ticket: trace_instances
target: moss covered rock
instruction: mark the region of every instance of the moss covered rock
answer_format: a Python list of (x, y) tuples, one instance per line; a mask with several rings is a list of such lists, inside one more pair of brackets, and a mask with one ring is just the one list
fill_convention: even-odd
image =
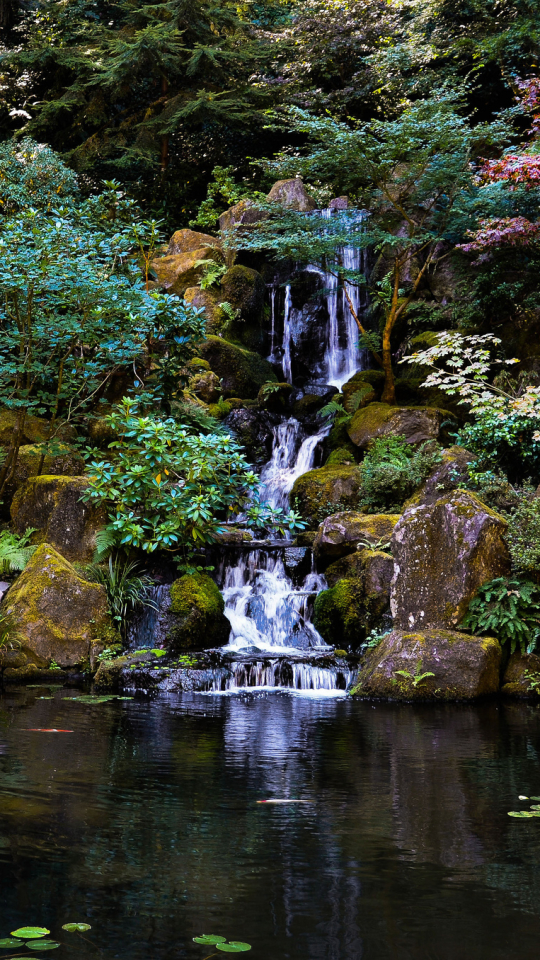
[[(66, 444), (55, 444), (55, 454), (46, 454), (40, 472), (47, 475), (82, 476), (85, 471), (85, 462), (78, 452)], [(36, 475), (41, 463), (42, 449), (38, 444), (29, 444), (20, 447), (18, 459), (13, 476), (6, 486), (4, 496), (6, 504), (10, 502), (16, 491), (20, 487), (30, 478)]]
[(331, 451), (326, 460), (324, 466), (333, 466), (337, 465), (348, 466), (354, 465), (356, 461), (350, 449), (346, 447), (340, 447), (335, 450)]
[(169, 614), (169, 627), (167, 635), (167, 645), (174, 653), (192, 649), (203, 649), (221, 646), (227, 643), (230, 631), (230, 623), (224, 615), (225, 604), (218, 587), (208, 575), (201, 573), (185, 575), (174, 582), (171, 587), (171, 604)]
[(510, 557), (504, 538), (507, 528), (506, 520), (485, 506), (476, 496), (468, 491), (458, 490), (441, 498), (431, 505), (423, 505), (407, 509), (396, 525), (392, 538), (392, 551), (395, 563), (395, 572), (392, 586), (391, 607), (396, 627), (403, 629), (423, 629), (434, 627), (453, 629), (461, 622), (474, 595), (482, 584), (496, 577), (508, 575), (510, 568)]
[(540, 695), (540, 655), (534, 654), (522, 654), (517, 650), (510, 657), (502, 681), (501, 692), (505, 695), (515, 697), (531, 699), (537, 699)]
[(86, 477), (64, 477), (44, 475), (27, 480), (17, 491), (11, 505), (11, 516), (14, 530), (21, 535), (29, 526), (35, 528), (38, 537), (55, 547), (69, 561), (91, 561), (95, 548), (95, 533), (106, 524), (106, 513), (89, 503), (83, 502), (81, 498), (89, 486)]
[(386, 699), (421, 700), (450, 700), (473, 699), (497, 692), (499, 685), (499, 671), (502, 652), (497, 640), (490, 637), (472, 637), (456, 631), (434, 629), (414, 632), (395, 630), (384, 637), (378, 646), (368, 653), (360, 668), (353, 694), (365, 697), (378, 697)]
[(316, 202), (310, 197), (300, 177), (277, 181), (272, 187), (267, 196), (268, 201), (277, 203), (286, 208), (300, 212), (309, 212), (315, 210), (317, 206)]
[(221, 393), (221, 383), (219, 377), (210, 370), (202, 370), (197, 372), (190, 379), (188, 384), (189, 390), (205, 403), (210, 404), (214, 403), (219, 400)]
[(418, 506), (422, 504), (431, 504), (440, 499), (442, 495), (458, 488), (469, 478), (469, 465), (475, 461), (476, 456), (465, 449), (458, 446), (453, 446), (442, 451), (442, 459), (434, 468), (420, 488), (405, 504), (404, 509), (413, 506)]
[(390, 586), (393, 570), (392, 556), (380, 551), (366, 549), (332, 564), (325, 573), (329, 589), (320, 593), (315, 600), (314, 624), (321, 635), (328, 643), (349, 645), (356, 649), (389, 606)]
[(209, 259), (223, 264), (223, 255), (220, 250), (213, 246), (204, 246), (187, 252), (158, 258), (152, 261), (152, 267), (156, 275), (159, 286), (168, 293), (182, 296), (187, 289), (199, 283), (204, 273), (204, 266), (200, 265), (200, 261)]
[(371, 544), (375, 546), (381, 543), (389, 542), (396, 524), (400, 518), (400, 515), (380, 514), (366, 515), (350, 511), (333, 515), (324, 520), (320, 526), (313, 545), (315, 554), (319, 562), (324, 565), (355, 552), (360, 544)]
[(228, 270), (221, 280), (221, 300), (230, 304), (233, 309), (238, 312), (238, 319), (227, 324), (227, 335), (230, 339), (239, 341), (250, 349), (257, 350), (262, 344), (262, 323), (264, 315), (264, 308), (266, 287), (261, 275), (256, 270), (237, 264)]
[(377, 400), (377, 393), (371, 384), (364, 380), (353, 378), (343, 385), (342, 390), (343, 398), (343, 404), (346, 410), (351, 413), (368, 405)]
[(101, 585), (85, 581), (71, 564), (49, 544), (45, 543), (38, 548), (23, 572), (10, 590), (5, 605), (6, 612), (13, 618), (21, 638), (21, 648), (31, 662), (40, 667), (47, 667), (53, 661), (65, 668), (87, 664), (97, 652), (118, 639), (108, 612), (105, 588)]
[(267, 382), (271, 381), (278, 382), (270, 364), (257, 354), (230, 343), (219, 337), (209, 336), (202, 345), (200, 351), (201, 356), (209, 362), (211, 368), (221, 379), (223, 394), (224, 398), (232, 397), (246, 399), (255, 399), (261, 387)]
[(258, 403), (261, 409), (268, 410), (274, 412), (282, 412), (287, 409), (293, 389), (290, 383), (276, 383), (266, 384), (261, 387), (258, 396)]
[[(49, 421), (27, 414), (24, 420), (23, 428), (20, 441), (22, 445), (32, 445), (47, 440), (51, 430)], [(17, 425), (17, 411), (0, 407), (0, 446), (9, 446), (12, 441), (14, 431)], [(68, 443), (74, 440), (77, 435), (76, 430), (68, 423), (55, 428), (55, 440)]]
[(184, 228), (175, 232), (171, 238), (166, 252), (168, 256), (173, 256), (195, 251), (204, 248), (221, 248), (220, 240), (210, 235)]
[(399, 407), (381, 403), (372, 403), (355, 413), (347, 426), (347, 432), (352, 442), (361, 449), (367, 449), (372, 441), (377, 438), (390, 435), (403, 435), (409, 444), (417, 444), (429, 440), (436, 440), (440, 437), (442, 424), (453, 416), (446, 410), (422, 406), (412, 407)]
[(306, 521), (315, 525), (332, 513), (339, 513), (354, 507), (358, 502), (361, 485), (361, 474), (356, 464), (348, 466), (337, 463), (306, 472), (295, 480), (290, 496), (290, 501)]
[(227, 318), (220, 306), (222, 298), (217, 289), (211, 288), (203, 290), (198, 286), (190, 286), (185, 291), (183, 295), (185, 300), (192, 305), (195, 309), (203, 310), (206, 318), (206, 325), (205, 330), (207, 335), (219, 335)]

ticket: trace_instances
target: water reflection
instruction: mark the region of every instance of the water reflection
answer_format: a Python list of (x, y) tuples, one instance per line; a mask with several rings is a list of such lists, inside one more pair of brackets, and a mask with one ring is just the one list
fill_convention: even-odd
[[(387, 960), (457, 960), (530, 960), (538, 954), (540, 837), (537, 822), (509, 819), (519, 794), (540, 794), (538, 711), (529, 705), (413, 706), (312, 700), (276, 695), (230, 698), (187, 696), (150, 702), (113, 702), (94, 708), (65, 701), (66, 691), (56, 691), (54, 700), (39, 700), (46, 690), (7, 691), (0, 722), (0, 856), (1, 936), (23, 923), (43, 923), (56, 933), (67, 920), (88, 920), (106, 958), (203, 960), (206, 955), (190, 938), (208, 931), (253, 943), (252, 960)], [(314, 803), (291, 806), (257, 805), (256, 800), (271, 797), (306, 798)], [(87, 959), (97, 954), (87, 943), (61, 948), (65, 956)], [(74, 734), (32, 734), (30, 727), (71, 728)]]

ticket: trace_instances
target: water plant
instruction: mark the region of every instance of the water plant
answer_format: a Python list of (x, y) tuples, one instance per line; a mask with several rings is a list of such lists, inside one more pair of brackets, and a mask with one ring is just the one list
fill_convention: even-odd
[(156, 609), (156, 605), (149, 595), (153, 581), (144, 574), (139, 574), (139, 565), (134, 562), (129, 562), (119, 556), (114, 557), (110, 555), (105, 569), (97, 564), (89, 565), (86, 570), (87, 578), (104, 586), (106, 591), (109, 610), (112, 618), (118, 627), (123, 638), (125, 639), (130, 618), (136, 610), (143, 606), (147, 606)]
[[(216, 949), (222, 952), (231, 953), (245, 952), (251, 950), (251, 945), (247, 943), (239, 941), (231, 941), (227, 942), (225, 937), (214, 935), (200, 935), (202, 936), (192, 938), (194, 942), (207, 946), (215, 946)], [(204, 959), (209, 960), (209, 957), (217, 955), (214, 952)]]
[[(11, 932), (10, 936), (0, 939), (0, 949), (17, 950), (25, 946), (29, 951), (40, 953), (56, 949), (63, 945), (59, 941), (47, 939), (51, 931), (45, 927), (28, 925), (18, 928)], [(92, 926), (82, 921), (63, 924), (62, 929), (69, 933), (81, 934), (90, 930)], [(4, 960), (12, 960), (16, 957), (22, 956), (27, 960), (37, 960), (26, 955), (15, 953), (4, 957)]]

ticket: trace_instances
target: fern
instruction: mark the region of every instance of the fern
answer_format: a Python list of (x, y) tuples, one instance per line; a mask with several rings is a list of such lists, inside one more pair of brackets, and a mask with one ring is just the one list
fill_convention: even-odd
[(227, 271), (228, 267), (223, 264), (218, 263), (212, 259), (199, 259), (194, 264), (196, 267), (201, 266), (203, 267), (203, 273), (199, 286), (204, 290), (218, 283)]
[(340, 402), (332, 400), (320, 409), (320, 414), (324, 419), (335, 418), (336, 425), (344, 424), (350, 420), (353, 415), (346, 412)]
[(511, 654), (519, 647), (522, 653), (531, 653), (535, 648), (540, 638), (540, 588), (530, 581), (524, 581), (516, 578), (508, 579), (500, 577), (488, 582), (479, 588), (477, 596), (471, 601), (467, 614), (460, 626), (480, 635), (494, 636), (503, 644), (509, 644)]
[(95, 550), (93, 560), (94, 563), (99, 563), (108, 558), (114, 547), (116, 542), (116, 538), (115, 531), (108, 527), (101, 530), (98, 530), (95, 535)]
[(0, 574), (5, 575), (22, 571), (29, 561), (37, 548), (37, 545), (29, 545), (28, 541), (33, 533), (35, 532), (35, 528), (28, 528), (21, 537), (7, 530), (0, 531)]

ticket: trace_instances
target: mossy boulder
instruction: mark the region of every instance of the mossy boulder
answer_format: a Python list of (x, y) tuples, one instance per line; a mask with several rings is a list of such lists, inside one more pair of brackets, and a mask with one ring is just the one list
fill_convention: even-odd
[(345, 447), (340, 447), (335, 450), (331, 451), (325, 462), (324, 466), (336, 466), (334, 465), (350, 466), (355, 464), (355, 458), (351, 452), (351, 450)]
[(504, 539), (507, 528), (507, 521), (483, 504), (473, 493), (458, 489), (431, 504), (408, 508), (397, 523), (392, 536), (392, 549), (395, 565), (391, 602), (395, 626), (402, 629), (456, 628), (462, 620), (472, 599), (482, 584), (496, 577), (508, 575), (510, 568), (509, 551)]
[(258, 403), (261, 409), (276, 412), (282, 412), (287, 409), (293, 389), (290, 383), (273, 383), (263, 385), (259, 391), (258, 396)]
[[(46, 454), (41, 469), (41, 473), (46, 475), (81, 476), (85, 473), (85, 462), (80, 454), (69, 445), (56, 443), (54, 449), (54, 453)], [(17, 490), (31, 477), (36, 476), (41, 463), (42, 447), (38, 444), (28, 444), (20, 447), (17, 462), (13, 476), (6, 486), (4, 494), (5, 502), (9, 503)]]
[(344, 408), (351, 413), (368, 405), (377, 400), (377, 393), (371, 384), (364, 380), (353, 377), (350, 381), (343, 385), (342, 390)]
[[(26, 414), (20, 441), (21, 445), (32, 445), (47, 440), (51, 431), (50, 422), (44, 419)], [(17, 425), (18, 414), (15, 410), (0, 408), (0, 446), (9, 446), (12, 441), (14, 431)], [(63, 424), (54, 428), (55, 437), (56, 441), (68, 443), (74, 440), (77, 435), (75, 428), (69, 424)]]
[(104, 586), (86, 581), (75, 568), (47, 542), (38, 548), (22, 573), (10, 590), (5, 603), (5, 610), (13, 619), (20, 635), (22, 652), (38, 667), (48, 667), (53, 660), (62, 668), (71, 668), (89, 663), (96, 653), (118, 639), (108, 612), (106, 592)]
[(340, 464), (332, 464), (307, 472), (295, 480), (290, 496), (290, 502), (301, 514), (305, 520), (315, 525), (332, 513), (340, 513), (354, 507), (358, 502), (361, 486), (361, 474), (356, 464), (348, 466)]
[(216, 246), (204, 246), (187, 252), (158, 258), (152, 261), (152, 268), (156, 275), (159, 286), (168, 293), (182, 296), (187, 289), (198, 284), (204, 273), (204, 266), (199, 262), (205, 260), (213, 260), (219, 263), (224, 263), (223, 254)]
[(307, 393), (293, 404), (293, 415), (299, 419), (315, 416), (324, 405), (328, 402), (326, 397), (317, 394)]
[(216, 248), (220, 249), (221, 245), (219, 239), (210, 235), (185, 228), (174, 232), (171, 238), (166, 252), (168, 256), (184, 254), (205, 248)]
[(55, 547), (68, 561), (91, 561), (95, 548), (95, 533), (106, 524), (106, 516), (104, 511), (82, 501), (82, 497), (88, 488), (88, 481), (86, 477), (42, 476), (28, 479), (17, 491), (11, 505), (11, 517), (14, 530), (21, 535), (29, 526), (37, 530), (35, 537), (43, 540)]
[(277, 181), (272, 187), (267, 196), (268, 201), (277, 203), (286, 208), (299, 212), (311, 212), (317, 208), (317, 204), (309, 195), (300, 177)]
[(171, 585), (171, 603), (169, 613), (169, 625), (166, 642), (170, 650), (177, 652), (193, 649), (203, 649), (222, 646), (227, 643), (230, 631), (230, 623), (224, 615), (225, 604), (220, 592), (213, 580), (207, 574), (198, 573), (182, 576)]
[(391, 556), (381, 551), (364, 549), (349, 557), (341, 559), (330, 566), (326, 572), (329, 589), (318, 594), (315, 602), (314, 625), (326, 642), (336, 645), (342, 644), (356, 648), (380, 619), (389, 606), (390, 586), (393, 570), (393, 561)]
[(469, 467), (476, 459), (475, 455), (463, 448), (455, 445), (442, 451), (442, 459), (436, 465), (425, 481), (412, 497), (406, 501), (404, 508), (426, 504), (433, 504), (445, 494), (460, 487), (469, 477)]
[(430, 440), (438, 440), (441, 435), (441, 428), (444, 422), (452, 418), (452, 414), (446, 410), (422, 406), (404, 407), (393, 406), (383, 403), (372, 403), (355, 413), (347, 426), (347, 433), (353, 443), (362, 450), (367, 449), (374, 439), (390, 435), (403, 435), (408, 443), (417, 444)]
[(379, 514), (367, 515), (349, 511), (327, 517), (320, 526), (313, 544), (315, 554), (319, 563), (324, 566), (339, 558), (344, 557), (355, 552), (359, 545), (369, 544), (375, 546), (389, 541), (400, 516), (388, 514)]
[(218, 376), (212, 370), (200, 370), (191, 377), (188, 384), (189, 390), (205, 403), (210, 404), (214, 403), (219, 400), (221, 393), (221, 382)]
[(190, 286), (184, 291), (183, 298), (196, 309), (203, 310), (206, 318), (206, 323), (205, 330), (207, 335), (219, 335), (227, 319), (226, 315), (220, 305), (222, 298), (219, 292), (216, 288), (202, 289), (198, 286)]
[(257, 270), (238, 264), (228, 270), (224, 275), (221, 282), (221, 300), (230, 304), (233, 309), (238, 312), (238, 319), (227, 323), (227, 337), (232, 340), (238, 340), (249, 349), (256, 350), (262, 345), (262, 323), (264, 315), (264, 309), (266, 288), (262, 276)]
[(266, 212), (256, 205), (254, 201), (246, 198), (234, 205), (222, 214), (220, 216), (218, 221), (220, 230), (224, 231), (228, 231), (239, 225), (248, 227), (253, 224), (259, 222), (267, 217)]
[(370, 651), (361, 665), (353, 692), (356, 696), (403, 700), (469, 700), (496, 693), (499, 687), (499, 673), (502, 651), (497, 639), (489, 637), (474, 637), (455, 631), (439, 629), (422, 631), (395, 630), (385, 636), (377, 647)]
[(201, 346), (200, 351), (202, 358), (208, 361), (211, 368), (221, 379), (223, 398), (232, 397), (246, 399), (255, 399), (258, 395), (260, 388), (269, 381), (278, 382), (270, 364), (257, 354), (215, 336), (209, 336)]
[(540, 654), (522, 654), (518, 649), (510, 657), (502, 678), (501, 692), (507, 696), (529, 699), (537, 699), (540, 695)]

